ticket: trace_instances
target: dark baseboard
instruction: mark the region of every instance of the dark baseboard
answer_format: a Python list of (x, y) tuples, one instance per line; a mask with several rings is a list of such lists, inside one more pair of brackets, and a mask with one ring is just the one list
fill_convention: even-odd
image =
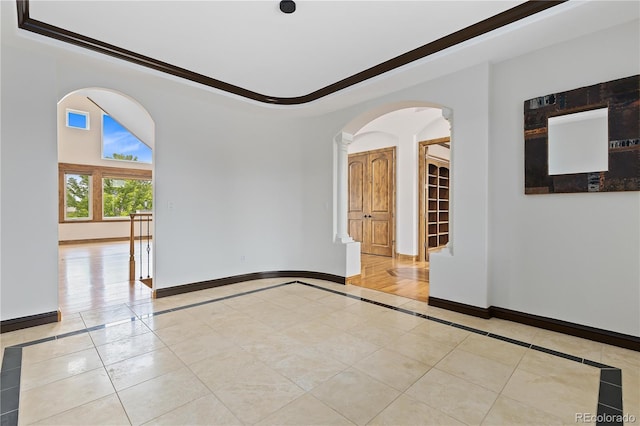
[(344, 277), (326, 273), (306, 271), (271, 271), (269, 272), (258, 272), (228, 277), (182, 285), (159, 289), (155, 290), (155, 297), (159, 298), (196, 291), (232, 284), (253, 280), (271, 278), (280, 278), (284, 277), (299, 278), (317, 279), (329, 281), (344, 285), (347, 279)]
[(54, 311), (50, 312), (44, 313), (29, 316), (0, 321), (0, 333), (4, 333), (26, 328), (42, 325), (50, 323), (58, 322), (60, 314), (59, 311)]
[(498, 307), (491, 307), (490, 310), (493, 317), (507, 320), (545, 329), (591, 340), (636, 351), (640, 351), (640, 337), (620, 333), (560, 320), (521, 312)]
[(491, 318), (490, 308), (482, 308), (475, 306), (457, 302), (433, 297), (428, 297), (428, 305), (457, 312), (485, 319)]
[(640, 351), (640, 337), (620, 333), (565, 321), (507, 309), (493, 306), (487, 308), (483, 308), (443, 299), (433, 297), (429, 297), (428, 304), (432, 306), (486, 319), (493, 317), (566, 334), (636, 351)]

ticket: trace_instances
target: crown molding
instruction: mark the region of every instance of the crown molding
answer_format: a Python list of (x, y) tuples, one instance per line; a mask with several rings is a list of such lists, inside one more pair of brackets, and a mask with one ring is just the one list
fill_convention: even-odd
[(299, 105), (309, 103), (418, 60), (515, 22), (563, 3), (568, 0), (559, 0), (543, 1), (531, 0), (472, 25), (431, 42), (305, 95), (294, 97), (279, 97), (262, 94), (201, 74), (95, 39), (31, 18), (29, 14), (29, 0), (17, 0), (18, 28), (101, 53), (158, 71), (185, 79), (248, 99), (268, 104), (279, 105)]

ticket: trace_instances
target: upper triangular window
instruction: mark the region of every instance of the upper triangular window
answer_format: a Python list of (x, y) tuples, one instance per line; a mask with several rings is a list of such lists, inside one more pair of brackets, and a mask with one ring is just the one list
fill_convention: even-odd
[(102, 158), (123, 161), (132, 161), (152, 164), (152, 149), (140, 140), (117, 121), (107, 114), (103, 114), (102, 119)]

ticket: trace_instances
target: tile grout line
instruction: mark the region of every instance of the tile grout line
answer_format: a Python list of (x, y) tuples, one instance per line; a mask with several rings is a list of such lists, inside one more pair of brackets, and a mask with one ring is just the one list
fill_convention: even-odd
[(568, 354), (509, 338), (480, 330), (450, 321), (444, 320), (424, 314), (397, 307), (346, 293), (299, 281), (297, 283), (352, 298), (390, 309), (446, 325), (450, 326), (510, 343), (522, 346), (562, 358), (597, 368), (606, 369), (616, 369), (616, 368)]
[[(19, 349), (19, 367), (22, 363), (22, 348), (37, 344), (77, 335), (104, 328), (111, 325), (131, 321), (143, 321), (143, 317), (149, 318), (158, 315), (187, 309), (251, 294), (294, 284), (299, 284), (346, 297), (360, 301), (425, 319), (510, 343), (514, 344), (593, 367), (601, 369), (600, 389), (598, 399), (597, 413), (605, 416), (610, 413), (601, 410), (600, 406), (622, 412), (622, 387), (621, 378), (615, 383), (611, 383), (602, 379), (605, 371), (622, 371), (617, 368), (557, 351), (487, 332), (463, 325), (399, 307), (313, 284), (295, 280), (292, 281), (230, 295), (142, 315), (137, 314), (129, 319), (108, 323), (31, 341), (9, 346), (4, 349), (5, 355), (2, 365), (1, 373), (16, 368), (5, 369), (6, 352), (10, 349)], [(611, 395), (604, 384), (612, 385), (620, 389), (619, 408), (602, 403), (601, 399)], [(2, 425), (10, 426), (17, 425), (19, 410), (19, 404), (15, 410), (2, 414)], [(15, 419), (4, 418), (15, 411)], [(16, 389), (19, 399), (19, 380), (18, 385), (9, 389)]]
[[(622, 386), (621, 379), (614, 384), (609, 383), (602, 380), (603, 375), (605, 370), (621, 371), (621, 370), (607, 365), (550, 349), (527, 343), (475, 329), (474, 328), (446, 321), (433, 317), (386, 304), (335, 290), (329, 289), (323, 287), (308, 283), (296, 281), (301, 284), (336, 294), (341, 294), (348, 297), (353, 298), (390, 309), (437, 322), (479, 334), (498, 339), (510, 343), (522, 346), (558, 357), (583, 364), (592, 367), (600, 369), (601, 375), (599, 389), (598, 401), (596, 409), (598, 415), (605, 419), (606, 413), (600, 407), (609, 407), (621, 413), (623, 412), (622, 397)], [(603, 398), (607, 397), (611, 394), (603, 384), (607, 383), (615, 386), (619, 388), (619, 398), (616, 397), (616, 404), (621, 408), (611, 407), (601, 402)], [(611, 424), (623, 424), (621, 421), (615, 422)]]
[(4, 409), (9, 406), (9, 410), (0, 414), (0, 421), (3, 426), (10, 426), (17, 425), (19, 412), (20, 388), (22, 361), (22, 348), (7, 347), (4, 351), (4, 355), (2, 363), (1, 375), (6, 377), (8, 372), (18, 370), (17, 383), (13, 386), (4, 388), (5, 380), (2, 380), (2, 385), (0, 392), (0, 408)]
[[(91, 337), (90, 332), (93, 331), (103, 329), (111, 325), (122, 324), (128, 322), (143, 321), (143, 317), (137, 314), (127, 319), (98, 325), (74, 331), (39, 339), (10, 346), (4, 349), (5, 353), (0, 374), (4, 374), (6, 372), (22, 366), (22, 349), (25, 347), (86, 333)], [(10, 388), (6, 388), (14, 390), (10, 394), (6, 394), (4, 388), (0, 394), (2, 397), (2, 406), (6, 406), (5, 399), (12, 398), (15, 400), (15, 409), (5, 413), (1, 413), (0, 417), (2, 426), (17, 426), (19, 414), (19, 399), (20, 393), (19, 376), (17, 386)], [(252, 290), (180, 307), (165, 310), (145, 315), (143, 316), (148, 318), (165, 313), (174, 312), (192, 307), (201, 306), (205, 304), (212, 303), (254, 293), (284, 286), (296, 283), (292, 281), (258, 289)], [(8, 349), (13, 350), (19, 350), (18, 367), (5, 368), (5, 363)], [(107, 370), (101, 357), (100, 357), (103, 367)], [(86, 323), (81, 315), (81, 317), (86, 327)], [(95, 343), (91, 340), (95, 347)]]
[[(95, 341), (93, 336), (91, 335), (91, 331), (95, 331), (103, 329), (106, 329), (106, 324), (98, 325), (86, 328), (88, 336), (92, 343), (95, 351), (102, 366), (108, 377), (117, 399), (122, 408), (122, 409), (130, 424), (133, 424), (130, 417), (129, 413), (127, 412), (118, 392), (113, 382), (113, 380), (109, 372), (102, 356), (98, 350), (98, 346)], [(121, 324), (125, 324), (128, 322), (135, 322), (136, 320), (142, 321), (140, 318), (136, 319), (136, 317), (132, 317), (128, 320), (123, 320), (118, 322)], [(83, 322), (85, 321), (83, 317)], [(94, 401), (88, 402), (90, 403)]]
[[(491, 407), (487, 412), (483, 418), (481, 424), (485, 421), (487, 417), (495, 405), (498, 399), (502, 393), (513, 376), (514, 372), (518, 369), (522, 362), (526, 353), (526, 350), (520, 358), (514, 368), (509, 377), (502, 388), (500, 392), (494, 401)], [(511, 339), (513, 342), (506, 341), (504, 342), (515, 344), (519, 346), (523, 346), (530, 349), (532, 345), (523, 343), (526, 343), (515, 339)], [(505, 341), (500, 338), (505, 336), (493, 335), (490, 333), (489, 337), (497, 338), (495, 339)], [(552, 415), (554, 414), (548, 413), (546, 413)], [(512, 343), (517, 342), (519, 343)]]

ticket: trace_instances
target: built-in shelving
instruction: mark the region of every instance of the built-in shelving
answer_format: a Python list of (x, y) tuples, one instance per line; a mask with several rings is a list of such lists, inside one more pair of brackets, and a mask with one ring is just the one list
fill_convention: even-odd
[(446, 245), (449, 239), (449, 163), (440, 160), (432, 159), (428, 159), (427, 180), (427, 248), (432, 249)]

